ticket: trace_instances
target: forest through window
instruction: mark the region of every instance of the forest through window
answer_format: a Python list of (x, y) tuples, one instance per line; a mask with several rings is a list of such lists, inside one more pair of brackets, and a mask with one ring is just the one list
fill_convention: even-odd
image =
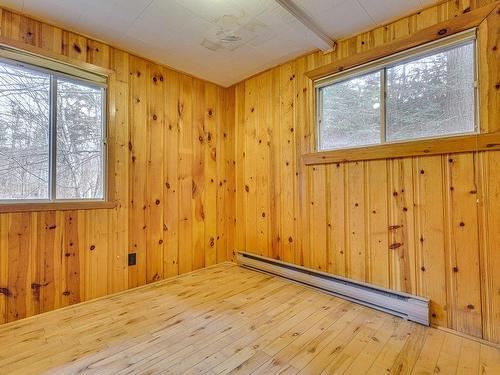
[(368, 72), (355, 73), (317, 88), (318, 112), (318, 149), (324, 150), (355, 147), (418, 139), (449, 136), (476, 132), (475, 115), (476, 111), (475, 42), (471, 40), (399, 61), (376, 66)]

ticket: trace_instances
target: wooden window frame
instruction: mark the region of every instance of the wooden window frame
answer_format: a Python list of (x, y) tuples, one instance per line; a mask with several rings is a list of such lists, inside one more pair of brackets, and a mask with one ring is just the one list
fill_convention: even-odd
[(61, 55), (30, 45), (0, 37), (0, 44), (33, 54), (43, 58), (66, 64), (71, 67), (78, 69), (105, 76), (107, 77), (107, 88), (105, 91), (106, 108), (104, 110), (103, 138), (107, 141), (104, 150), (105, 154), (104, 167), (104, 199), (100, 200), (38, 200), (31, 202), (27, 200), (23, 200), (18, 202), (13, 201), (4, 201), (0, 203), (0, 213), (27, 212), (50, 211), (112, 209), (117, 206), (115, 198), (114, 157), (114, 147), (111, 147), (110, 128), (114, 122), (114, 96), (110, 89), (114, 87), (114, 82), (116, 79), (114, 71), (97, 66)]
[[(477, 133), (467, 135), (404, 141), (400, 142), (314, 152), (302, 155), (304, 165), (326, 164), (353, 161), (370, 160), (464, 152), (473, 151), (500, 150), (500, 132), (494, 132), (485, 124), (481, 122), (481, 126)], [(400, 38), (376, 48), (338, 60), (306, 73), (306, 76), (313, 82), (331, 76), (392, 55), (474, 28), (478, 28), (477, 44), (480, 45), (483, 31), (480, 26), (499, 5), (494, 3), (419, 31), (406, 38)], [(482, 74), (481, 64), (479, 62), (477, 76), (480, 82)], [(315, 89), (309, 96), (310, 103), (315, 103)], [(479, 97), (483, 96), (480, 90), (488, 90), (488, 87), (480, 88)], [(317, 127), (315, 119), (314, 129), (316, 134)], [(482, 56), (477, 56), (480, 62)], [(316, 139), (313, 144), (317, 147)], [(480, 46), (476, 48), (480, 52)], [(312, 105), (316, 108), (316, 104)]]

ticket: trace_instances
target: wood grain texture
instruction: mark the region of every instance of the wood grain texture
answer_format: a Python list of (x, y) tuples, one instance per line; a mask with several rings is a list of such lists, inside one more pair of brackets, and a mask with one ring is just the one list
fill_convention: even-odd
[[(343, 61), (356, 61), (377, 51), (388, 51), (403, 38), (418, 39), (444, 21), (466, 29), (469, 24), (459, 24), (458, 16), (466, 13), (483, 20), (479, 33), (481, 106), (481, 126), (483, 131), (495, 131), (499, 125), (498, 91), (498, 3), (494, 1), (447, 1), (386, 25), (339, 42), (336, 51), (326, 55), (316, 52), (279, 66), (238, 84), (235, 89), (236, 207), (237, 249), (261, 254), (276, 246), (278, 250), (269, 252), (271, 257), (431, 298), (431, 323), (500, 343), (500, 324), (498, 294), (500, 283), (497, 273), (500, 248), (498, 225), (500, 215), (498, 199), (499, 152), (494, 150), (500, 145), (498, 132), (476, 136), (414, 142), (402, 145), (386, 145), (383, 153), (371, 147), (327, 153), (314, 153), (313, 93), (310, 80), (305, 75), (307, 71), (325, 72)], [(255, 168), (255, 134), (271, 133), (271, 147), (264, 157), (272, 172), (267, 183), (259, 182), (254, 192), (254, 177), (263, 178)], [(270, 203), (271, 236), (267, 244), (255, 240), (261, 220), (255, 213), (255, 202)], [(274, 113), (268, 114), (267, 103), (255, 97), (279, 98), (279, 105), (273, 105)], [(278, 83), (268, 82), (267, 76), (277, 77)]]
[(500, 348), (444, 331), (426, 327), (301, 286), (279, 278), (238, 267), (228, 262), (139, 288), (27, 319), (0, 326), (0, 339), (3, 345), (0, 355), (0, 372), (11, 375), (96, 373), (103, 374), (214, 374), (231, 373), (258, 374), (322, 374), (339, 373), (356, 375), (361, 374), (497, 374), (500, 364)]
[(450, 153), (458, 153), (474, 151), (494, 151), (500, 149), (500, 132), (496, 132), (489, 134), (481, 134), (423, 140), (404, 142), (393, 144), (384, 144), (380, 145), (337, 150), (316, 152), (305, 154), (302, 156), (304, 165), (309, 165), (328, 164), (349, 161), (376, 160), (400, 157), (439, 155)]
[(444, 20), (428, 27), (422, 28), (402, 37), (387, 42), (375, 48), (359, 51), (358, 53), (346, 56), (308, 72), (306, 74), (310, 79), (314, 80), (346, 70), (414, 47), (449, 36), (450, 35), (476, 27), (495, 9), (496, 5), (492, 3), (471, 11), (465, 13), (460, 17), (456, 17)]
[[(8, 322), (137, 286), (227, 259), (226, 241), (216, 241), (225, 237), (225, 230), (234, 230), (228, 222), (215, 220), (220, 216), (225, 217), (224, 197), (230, 194), (218, 188), (226, 169), (218, 166), (219, 161), (234, 157), (225, 142), (234, 142), (234, 137), (219, 136), (222, 129), (232, 132), (234, 117), (223, 116), (223, 103), (230, 99), (223, 88), (185, 75), (99, 42), (0, 8), (0, 41), (83, 67), (110, 74), (108, 94), (108, 123), (110, 186), (116, 201), (101, 209), (94, 206), (59, 206), (60, 210), (39, 213), (34, 206), (21, 207), (20, 213), (0, 213), (0, 323)], [(127, 261), (129, 251), (137, 253), (137, 265), (129, 267)], [(191, 233), (201, 233), (200, 242), (192, 242)], [(201, 183), (195, 190), (194, 182)]]

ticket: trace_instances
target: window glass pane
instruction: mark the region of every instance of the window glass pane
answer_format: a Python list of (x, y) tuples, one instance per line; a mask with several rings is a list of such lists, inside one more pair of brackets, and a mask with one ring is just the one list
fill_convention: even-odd
[(393, 67), (387, 69), (387, 84), (386, 117), (387, 125), (386, 136), (388, 141), (393, 141), (447, 135), (461, 133), (474, 132), (475, 128), (474, 117), (474, 47), (473, 42)]
[(46, 199), (50, 196), (48, 190), (49, 184), (49, 116), (50, 76), (41, 73), (19, 68), (8, 64), (0, 63), (0, 199)]
[(321, 88), (322, 112), (319, 127), (320, 150), (375, 144), (380, 142), (380, 88), (381, 72), (375, 72), (340, 82)]
[(59, 79), (57, 86), (57, 161), (56, 198), (61, 199), (98, 199), (103, 198), (103, 180), (102, 110), (103, 90), (101, 89)]

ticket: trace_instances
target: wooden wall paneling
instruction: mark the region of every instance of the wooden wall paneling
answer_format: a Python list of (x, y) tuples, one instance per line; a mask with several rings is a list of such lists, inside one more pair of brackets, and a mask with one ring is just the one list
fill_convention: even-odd
[(324, 151), (302, 155), (303, 162), (307, 165), (314, 165), (329, 164), (348, 161), (384, 160), (396, 158), (406, 158), (433, 155), (441, 155), (445, 153), (459, 153), (479, 151), (491, 151), (500, 150), (500, 132), (486, 134), (454, 136), (443, 138), (433, 138), (421, 140), (416, 140), (398, 143), (394, 144), (388, 143), (380, 145)]
[(165, 119), (164, 136), (165, 142), (164, 165), (164, 175), (165, 179), (164, 190), (164, 218), (166, 227), (164, 253), (164, 277), (170, 277), (178, 274), (179, 244), (179, 202), (180, 198), (179, 189), (179, 165), (180, 161), (179, 156), (180, 115), (181, 108), (180, 95), (180, 80), (179, 73), (168, 69), (164, 69), (165, 85)]
[(305, 263), (309, 264), (308, 255), (310, 250), (309, 235), (310, 225), (308, 212), (309, 206), (309, 191), (308, 187), (309, 173), (309, 169), (304, 164), (302, 160), (302, 154), (311, 152), (311, 125), (309, 118), (311, 112), (309, 107), (310, 99), (313, 90), (311, 81), (305, 76), (305, 72), (309, 70), (308, 58), (305, 56), (297, 59), (296, 64), (297, 91), (296, 96), (296, 112), (295, 129), (296, 133), (295, 142), (296, 155), (295, 162), (297, 169), (297, 210), (296, 233), (296, 244), (297, 248), (295, 261), (299, 264), (304, 265)]
[(108, 268), (108, 290), (113, 293), (127, 289), (128, 285), (128, 261), (127, 257), (129, 245), (128, 239), (129, 235), (129, 220), (128, 216), (129, 204), (129, 169), (130, 165), (129, 148), (130, 131), (128, 106), (129, 102), (129, 87), (128, 83), (129, 73), (129, 58), (128, 54), (118, 50), (112, 50), (110, 63), (114, 73), (108, 83), (108, 104), (110, 115), (108, 119), (108, 154), (109, 162), (113, 164), (115, 182), (113, 187), (115, 191), (116, 209), (109, 213), (109, 220), (110, 236)]
[(34, 304), (31, 288), (31, 283), (35, 281), (32, 276), (32, 268), (33, 264), (32, 237), (31, 233), (32, 229), (32, 213), (19, 213), (15, 214), (9, 214), (7, 218), (8, 258), (9, 265), (7, 283), (8, 296), (6, 306), (6, 321), (8, 322), (29, 316)]
[(204, 117), (204, 134), (205, 146), (203, 155), (205, 168), (204, 179), (204, 218), (205, 222), (204, 241), (204, 255), (203, 266), (214, 265), (217, 261), (217, 196), (218, 191), (217, 160), (218, 156), (217, 151), (218, 138), (217, 127), (220, 120), (218, 101), (218, 91), (216, 86), (212, 84), (205, 84), (205, 100), (203, 113)]
[(247, 81), (245, 87), (245, 118), (244, 122), (245, 136), (244, 156), (245, 184), (244, 189), (246, 193), (245, 196), (246, 244), (246, 249), (251, 252), (259, 253), (257, 237), (256, 222), (257, 213), (256, 172), (256, 146), (257, 142), (256, 135), (257, 130), (258, 92), (258, 85), (257, 78), (255, 77)]
[[(313, 201), (310, 208), (312, 222), (311, 227), (311, 266), (321, 270), (325, 270), (329, 268), (332, 261), (329, 249), (329, 231), (327, 230), (329, 225), (328, 221), (329, 209), (331, 204), (329, 191), (332, 191), (334, 183), (331, 183), (331, 177), (329, 174), (329, 169), (325, 166), (318, 166), (312, 170), (312, 179), (311, 194)], [(318, 53), (316, 57), (316, 63), (323, 65), (331, 62), (333, 57), (336, 52), (331, 52), (327, 54)], [(314, 144), (310, 146), (314, 150), (316, 147), (316, 137), (312, 136)]]
[(310, 211), (311, 218), (310, 249), (311, 253), (310, 258), (310, 267), (320, 270), (326, 270), (328, 266), (327, 239), (327, 191), (331, 190), (328, 183), (327, 172), (325, 166), (313, 166), (311, 176), (314, 182), (311, 194)]
[(417, 280), (416, 292), (420, 295), (429, 297), (431, 301), (431, 323), (444, 327), (448, 327), (448, 318), (447, 287), (448, 281), (446, 265), (447, 244), (445, 238), (445, 211), (443, 190), (444, 186), (444, 176), (440, 156), (418, 157), (415, 162), (415, 212), (417, 232), (416, 234), (418, 245), (416, 254)]
[(493, 342), (500, 343), (500, 296), (497, 292), (500, 288), (500, 275), (498, 271), (500, 268), (500, 217), (497, 213), (500, 206), (500, 184), (498, 183), (500, 176), (500, 152), (479, 153), (479, 166), (478, 170), (479, 176), (478, 190), (480, 227), (480, 254), (481, 268), (480, 273), (481, 277), (482, 319), (483, 337), (488, 340)]
[(268, 72), (258, 76), (257, 81), (258, 111), (257, 115), (258, 117), (256, 133), (256, 156), (257, 160), (256, 173), (257, 213), (256, 217), (257, 243), (257, 247), (259, 255), (270, 256), (270, 216), (270, 189), (269, 184), (271, 172), (271, 168), (269, 156), (271, 146), (269, 134), (272, 130), (270, 128), (273, 123), (272, 102), (269, 98), (269, 91), (272, 90), (272, 72)]
[(415, 292), (415, 267), (415, 243), (414, 220), (414, 171), (413, 160), (410, 158), (396, 159), (391, 161), (389, 197), (390, 204), (389, 237), (390, 263), (391, 277), (390, 284), (392, 288), (410, 293)]
[(163, 278), (164, 233), (163, 200), (164, 178), (163, 174), (164, 170), (163, 165), (164, 160), (163, 155), (165, 147), (163, 135), (164, 135), (165, 116), (164, 103), (164, 85), (165, 80), (162, 67), (156, 64), (150, 63), (147, 70), (148, 74), (148, 118), (146, 131), (148, 132), (147, 167), (147, 198), (148, 210), (147, 214), (146, 271), (147, 282), (157, 281)]
[(62, 35), (63, 33), (61, 29), (48, 24), (42, 23), (41, 28), (41, 32), (40, 43), (39, 47), (50, 52), (54, 52), (61, 53), (62, 45)]
[(148, 206), (147, 197), (147, 152), (148, 93), (148, 83), (147, 62), (131, 55), (130, 60), (130, 118), (131, 124), (129, 148), (131, 152), (129, 189), (130, 193), (130, 214), (129, 233), (130, 239), (129, 252), (136, 253), (136, 265), (129, 267), (129, 288), (145, 284), (147, 279), (146, 274), (146, 255)]
[(368, 236), (367, 245), (367, 250), (368, 254), (367, 259), (368, 264), (367, 271), (368, 271), (367, 280), (371, 283), (385, 287), (390, 287), (389, 256), (389, 243), (388, 202), (387, 162), (384, 160), (379, 161), (370, 161), (366, 163), (367, 172), (366, 176), (367, 196), (366, 211)]
[(346, 172), (346, 176), (347, 196), (346, 200), (347, 204), (346, 215), (346, 228), (348, 232), (346, 237), (347, 265), (346, 275), (351, 278), (362, 281), (366, 281), (366, 231), (365, 227), (366, 219), (366, 206), (365, 195), (366, 173), (365, 162), (354, 162), (347, 163)]
[(61, 277), (63, 256), (63, 244), (62, 240), (63, 232), (63, 218), (61, 213), (53, 211), (47, 212), (38, 212), (36, 215), (37, 228), (36, 232), (37, 234), (35, 252), (35, 256), (39, 257), (35, 265), (38, 269), (37, 276), (31, 287), (34, 297), (35, 303), (38, 304), (38, 312), (44, 312), (53, 310), (61, 306), (62, 292), (62, 281)]
[(193, 268), (198, 269), (203, 267), (205, 263), (205, 229), (206, 221), (205, 192), (206, 182), (205, 178), (206, 168), (206, 161), (207, 136), (205, 127), (206, 115), (206, 92), (205, 83), (198, 80), (194, 80), (193, 85), (193, 127), (192, 150), (193, 154), (192, 158), (192, 207), (193, 211), (192, 216), (193, 230), (192, 228), (193, 246)]
[[(236, 189), (236, 210), (235, 233), (235, 250), (238, 251), (247, 250), (246, 241), (246, 194), (245, 183), (246, 179), (245, 174), (245, 161), (246, 157), (245, 153), (246, 133), (245, 121), (246, 111), (246, 83), (240, 83), (235, 86), (235, 143)], [(235, 251), (231, 254), (230, 260), (235, 260)]]
[[(296, 175), (293, 203), (296, 211), (294, 263), (317, 268), (319, 263), (325, 263), (327, 271), (352, 277), (431, 298), (432, 323), (443, 327), (452, 326), (465, 333), (478, 322), (463, 321), (456, 325), (456, 311), (462, 304), (458, 299), (482, 298), (483, 321), (483, 337), (494, 337), (498, 331), (493, 310), (494, 303), (488, 296), (497, 281), (488, 272), (492, 249), (490, 234), (490, 209), (489, 165), (486, 161), (477, 162), (483, 170), (482, 184), (478, 184), (478, 190), (484, 189), (484, 206), (480, 207), (480, 220), (475, 226), (481, 235), (475, 237), (480, 244), (480, 272), (475, 265), (474, 287), (452, 297), (452, 291), (459, 282), (451, 272), (451, 239), (454, 235), (449, 216), (465, 209), (464, 203), (459, 203), (459, 208), (452, 208), (447, 197), (448, 162), (440, 156), (420, 156), (360, 162), (358, 167), (353, 163), (328, 164), (324, 166), (303, 166), (301, 155), (313, 151), (314, 127), (312, 96), (306, 94), (312, 82), (304, 77), (304, 72), (345, 57), (354, 56), (400, 38), (410, 36), (418, 31), (472, 10), (491, 2), (459, 2), (449, 1), (392, 23), (339, 42), (335, 52), (326, 54), (316, 53), (295, 60), (270, 70), (275, 78), (272, 84), (262, 83), (258, 91), (268, 93), (271, 98), (279, 96), (280, 101), (270, 126), (271, 149), (270, 156), (271, 173), (269, 177), (271, 233), (270, 237), (271, 257), (283, 259), (287, 253), (284, 228), (287, 218), (285, 210), (290, 208), (290, 199), (283, 197), (288, 193), (272, 179), (277, 172), (281, 185), (292, 180), (283, 178), (287, 152), (286, 145), (288, 122), (294, 125), (292, 157), (296, 163), (293, 170)], [(255, 86), (255, 82), (265, 82), (265, 72), (238, 85), (236, 97), (245, 108), (245, 116), (236, 116), (236, 151), (241, 158), (250, 157), (256, 136), (248, 129), (248, 109), (254, 105), (249, 86)], [(245, 214), (249, 196), (244, 190), (247, 181), (255, 175), (251, 161), (246, 160), (244, 165), (236, 165), (236, 176), (246, 197), (245, 204), (236, 201), (237, 213), (247, 218), (244, 226), (236, 227), (236, 232), (245, 234), (247, 240), (254, 236), (255, 228), (250, 225), (256, 222)], [(283, 77), (295, 74), (294, 100), (295, 110), (292, 115), (283, 109), (290, 85)], [(480, 42), (480, 50), (484, 52), (496, 45), (494, 33)], [(264, 107), (259, 98), (256, 108), (258, 128), (265, 117), (261, 112)], [(257, 201), (260, 208), (260, 168), (257, 164)], [(488, 110), (489, 118), (480, 122), (495, 123), (496, 111)], [(238, 131), (238, 121), (245, 121), (245, 132)], [(459, 182), (461, 189), (466, 189), (468, 181), (464, 179)], [(482, 275), (481, 288), (477, 288), (478, 273)], [(469, 259), (467, 252), (461, 250), (460, 255)], [(324, 178), (318, 167), (325, 168)], [(499, 101), (489, 93), (493, 103)], [(284, 201), (288, 204), (287, 208), (282, 207)], [(251, 251), (247, 243), (244, 249)], [(482, 90), (489, 85), (481, 84)], [(278, 231), (273, 229), (278, 222)], [(275, 252), (275, 242), (279, 249)]]
[(281, 260), (289, 262), (293, 262), (295, 258), (296, 247), (295, 243), (296, 211), (295, 192), (296, 188), (295, 163), (295, 127), (296, 85), (295, 62), (290, 62), (279, 67), (280, 71), (280, 93), (281, 99), (280, 140), (281, 176), (280, 174), (281, 186), (281, 251), (282, 249)]
[(20, 16), (7, 10), (3, 9), (2, 12), (2, 23), (1, 28), (2, 36), (8, 39), (15, 40), (19, 40), (19, 32)]
[(112, 50), (109, 46), (101, 42), (93, 40), (87, 40), (87, 62), (94, 65), (107, 69), (111, 68), (110, 67), (110, 62), (111, 58)]
[[(472, 179), (463, 169), (451, 167), (440, 157), (419, 157), (384, 162), (366, 162), (324, 166), (324, 177), (318, 178), (312, 168), (301, 164), (301, 154), (313, 150), (314, 131), (311, 82), (302, 73), (345, 56), (351, 56), (432, 25), (493, 2), (449, 1), (379, 28), (339, 42), (337, 51), (326, 55), (315, 53), (283, 65), (226, 90), (217, 87), (215, 96), (201, 104), (202, 116), (208, 117), (208, 101), (214, 103), (213, 119), (215, 152), (227, 163), (234, 151), (234, 171), (222, 167), (217, 157), (211, 172), (203, 170), (204, 184), (215, 175), (215, 190), (208, 195), (205, 185), (204, 203), (215, 202), (216, 214), (231, 212), (230, 199), (234, 198), (235, 221), (228, 216), (223, 227), (218, 217), (214, 228), (204, 227), (204, 248), (209, 242), (206, 233), (214, 230), (216, 248), (227, 245), (225, 252), (231, 259), (234, 249), (266, 252), (271, 256), (309, 266), (320, 263), (324, 270), (386, 284), (389, 271), (391, 286), (431, 297), (432, 323), (478, 334), (478, 317), (462, 316), (463, 301), (473, 300), (480, 307), (482, 336), (493, 341), (499, 341), (498, 282), (494, 271), (498, 261), (497, 186), (498, 152), (481, 153), (477, 161), (471, 153), (465, 154), (466, 166), (477, 165), (479, 209), (473, 214), (471, 201), (452, 199), (447, 187), (451, 180), (456, 191), (466, 193)], [(164, 239), (161, 272), (168, 276), (190, 271), (197, 260), (193, 253), (193, 181), (197, 176), (193, 169), (194, 157), (201, 149), (194, 147), (197, 91), (193, 78), (162, 68), (165, 78), (163, 93), (155, 104), (149, 101), (148, 90), (155, 91), (148, 77), (147, 62), (101, 43), (6, 10), (1, 10), (1, 37), (78, 60), (114, 69), (116, 82), (110, 82), (110, 105), (117, 108), (113, 122), (116, 131), (110, 138), (116, 185), (117, 208), (109, 211), (68, 211), (55, 213), (56, 233), (45, 236), (45, 223), (54, 222), (52, 214), (0, 214), (0, 289), (0, 323), (147, 282), (157, 259), (149, 251), (159, 226), (151, 229), (153, 188), (161, 186), (151, 172), (155, 167), (163, 173), (159, 208), (164, 219), (161, 223)], [(481, 56), (481, 94), (481, 123), (484, 128), (495, 129), (498, 102), (496, 53), (498, 13), (491, 13), (480, 29), (479, 49)], [(389, 247), (395, 240), (405, 245), (387, 251), (390, 260), (388, 269), (374, 264), (383, 258), (382, 213), (378, 222), (370, 208), (382, 207), (385, 199), (388, 203), (388, 229), (394, 222), (407, 224), (386, 234)], [(453, 228), (455, 218), (470, 213), (477, 229), (475, 255), (456, 246), (461, 231), (473, 230), (468, 226)], [(152, 138), (150, 117), (153, 106), (164, 112), (163, 147), (159, 157), (151, 151), (159, 137)], [(451, 274), (452, 262), (468, 265), (482, 276)], [(267, 132), (270, 144), (268, 156), (262, 158), (259, 137)], [(127, 251), (138, 252), (138, 266), (126, 267)], [(385, 172), (388, 197), (376, 195), (375, 183), (384, 185)], [(231, 114), (220, 114), (224, 95), (229, 96)], [(400, 189), (404, 183), (405, 199), (392, 197), (393, 188)], [(320, 247), (310, 242), (315, 231), (320, 231)], [(260, 168), (267, 163), (270, 167), (267, 184)], [(202, 251), (203, 262), (212, 262), (213, 254)], [(325, 207), (317, 210), (310, 203), (319, 199)], [(265, 228), (268, 221), (268, 243), (258, 228)], [(211, 151), (202, 153), (204, 164), (211, 160)], [(260, 208), (268, 205), (270, 213), (259, 217)], [(42, 281), (50, 281), (47, 286), (30, 288)], [(228, 141), (220, 133), (229, 126)], [(480, 291), (468, 287), (470, 283), (477, 285), (479, 279)], [(229, 245), (231, 234), (234, 238), (234, 247)], [(19, 254), (28, 261), (20, 264)], [(224, 190), (229, 199), (219, 197)], [(54, 258), (61, 251), (61, 261)], [(220, 188), (226, 179), (227, 189)]]
[(0, 325), (7, 322), (7, 309), (8, 297), (12, 294), (8, 288), (8, 274), (9, 268), (8, 245), (8, 219), (9, 215), (3, 213), (0, 217)]
[(448, 156), (447, 185), (449, 204), (448, 218), (449, 222), (449, 232), (448, 232), (450, 247), (448, 266), (450, 270), (450, 281), (452, 317), (452, 326), (455, 330), (479, 337), (482, 337), (481, 310), (481, 294), (478, 227), (477, 177), (477, 165), (474, 153), (452, 155)]
[(329, 179), (328, 218), (328, 267), (327, 271), (342, 276), (346, 276), (346, 255), (347, 251), (346, 244), (346, 197), (345, 172), (346, 166), (343, 162), (327, 166)]
[(180, 78), (179, 107), (179, 192), (180, 203), (179, 204), (179, 273), (189, 272), (193, 270), (193, 229), (192, 206), (193, 176), (192, 166), (193, 160), (193, 102), (192, 98), (193, 92), (193, 78), (181, 75)]
[(87, 39), (80, 35), (65, 31), (63, 34), (63, 53), (70, 58), (76, 60), (83, 61), (87, 61), (87, 56), (88, 48)]
[[(20, 214), (5, 214), (0, 216), (0, 323), (136, 286), (164, 277), (192, 270), (192, 183), (193, 133), (192, 124), (193, 78), (184, 75), (113, 48), (106, 44), (0, 8), (0, 33), (5, 43), (10, 41), (17, 46), (26, 45), (28, 50), (53, 57), (60, 55), (65, 61), (72, 60), (112, 70), (108, 90), (108, 158), (111, 176), (110, 186), (113, 190), (116, 208), (105, 210), (60, 211)], [(202, 103), (201, 114), (208, 117), (206, 105), (213, 106), (210, 155), (202, 153), (203, 160), (214, 160), (210, 174), (215, 188), (207, 200), (225, 212), (223, 189), (217, 190), (217, 183), (225, 180), (225, 166), (216, 165), (217, 150), (222, 141), (219, 135), (222, 128), (232, 130), (233, 119), (223, 115), (222, 98), (227, 95), (227, 90), (210, 84), (210, 103)], [(207, 239), (218, 237), (225, 241), (225, 231), (232, 227), (216, 224), (208, 230), (213, 234)], [(127, 263), (127, 252), (137, 252), (137, 265), (129, 267)], [(215, 258), (214, 253), (206, 254), (204, 246), (198, 258), (209, 256), (209, 264), (226, 257)], [(179, 267), (179, 238), (181, 238), (181, 267)], [(215, 218), (219, 215), (214, 208), (211, 215)]]
[(281, 128), (279, 125), (281, 121), (280, 68), (275, 68), (271, 70), (271, 85), (268, 92), (270, 97), (267, 99), (272, 101), (271, 109), (272, 113), (271, 123), (266, 125), (269, 132), (270, 144), (269, 165), (270, 163), (270, 180), (269, 184), (270, 194), (270, 210), (269, 214), (270, 220), (270, 255), (276, 259), (280, 259), (283, 253), (282, 248), (283, 241), (281, 235), (281, 177), (281, 154), (280, 150), (281, 134)]
[(480, 111), (480, 126), (482, 131), (496, 132), (500, 130), (500, 89), (497, 88), (500, 81), (500, 74), (498, 45), (500, 41), (499, 31), (500, 27), (500, 3), (492, 13), (480, 24), (478, 35), (478, 53), (480, 81), (479, 89)]
[(64, 227), (63, 240), (63, 250), (64, 254), (63, 265), (63, 272), (62, 281), (63, 279), (62, 305), (65, 306), (80, 302), (82, 301), (84, 296), (82, 288), (83, 282), (80, 278), (83, 278), (81, 271), (83, 262), (82, 256), (84, 243), (83, 239), (85, 222), (80, 223), (77, 211), (65, 211), (63, 214)]
[(223, 130), (221, 132), (223, 136), (224, 154), (222, 165), (225, 175), (225, 185), (223, 201), (224, 205), (224, 231), (226, 247), (225, 256), (226, 261), (232, 259), (232, 255), (236, 247), (236, 177), (236, 123), (236, 89), (234, 86), (225, 90), (225, 100), (223, 110), (224, 120), (222, 123)]
[(93, 210), (89, 211), (79, 211), (80, 220), (84, 220), (86, 225), (85, 236), (84, 259), (84, 278), (85, 282), (84, 287), (84, 299), (88, 300), (109, 294), (108, 293), (108, 279), (107, 275), (108, 265), (108, 257), (109, 241), (113, 241), (110, 236), (108, 216), (108, 210)]
[(41, 33), (41, 23), (34, 20), (24, 16), (19, 16), (19, 24), (18, 28), (19, 34), (19, 39), (24, 43), (29, 44), (35, 46), (39, 46)]
[[(229, 92), (222, 88), (216, 87), (217, 92), (216, 96), (217, 100), (215, 114), (216, 114), (215, 123), (216, 127), (215, 134), (218, 135), (215, 142), (216, 162), (216, 211), (215, 215), (216, 229), (215, 237), (216, 255), (215, 263), (223, 262), (227, 260), (227, 239), (226, 232), (227, 221), (231, 215), (230, 211), (225, 203), (225, 199), (229, 197), (227, 193), (227, 173), (229, 173), (230, 168), (227, 164), (230, 152), (227, 146), (227, 136), (228, 130), (226, 126), (227, 118), (225, 111), (229, 109), (227, 104)], [(234, 124), (234, 114), (232, 118)]]

